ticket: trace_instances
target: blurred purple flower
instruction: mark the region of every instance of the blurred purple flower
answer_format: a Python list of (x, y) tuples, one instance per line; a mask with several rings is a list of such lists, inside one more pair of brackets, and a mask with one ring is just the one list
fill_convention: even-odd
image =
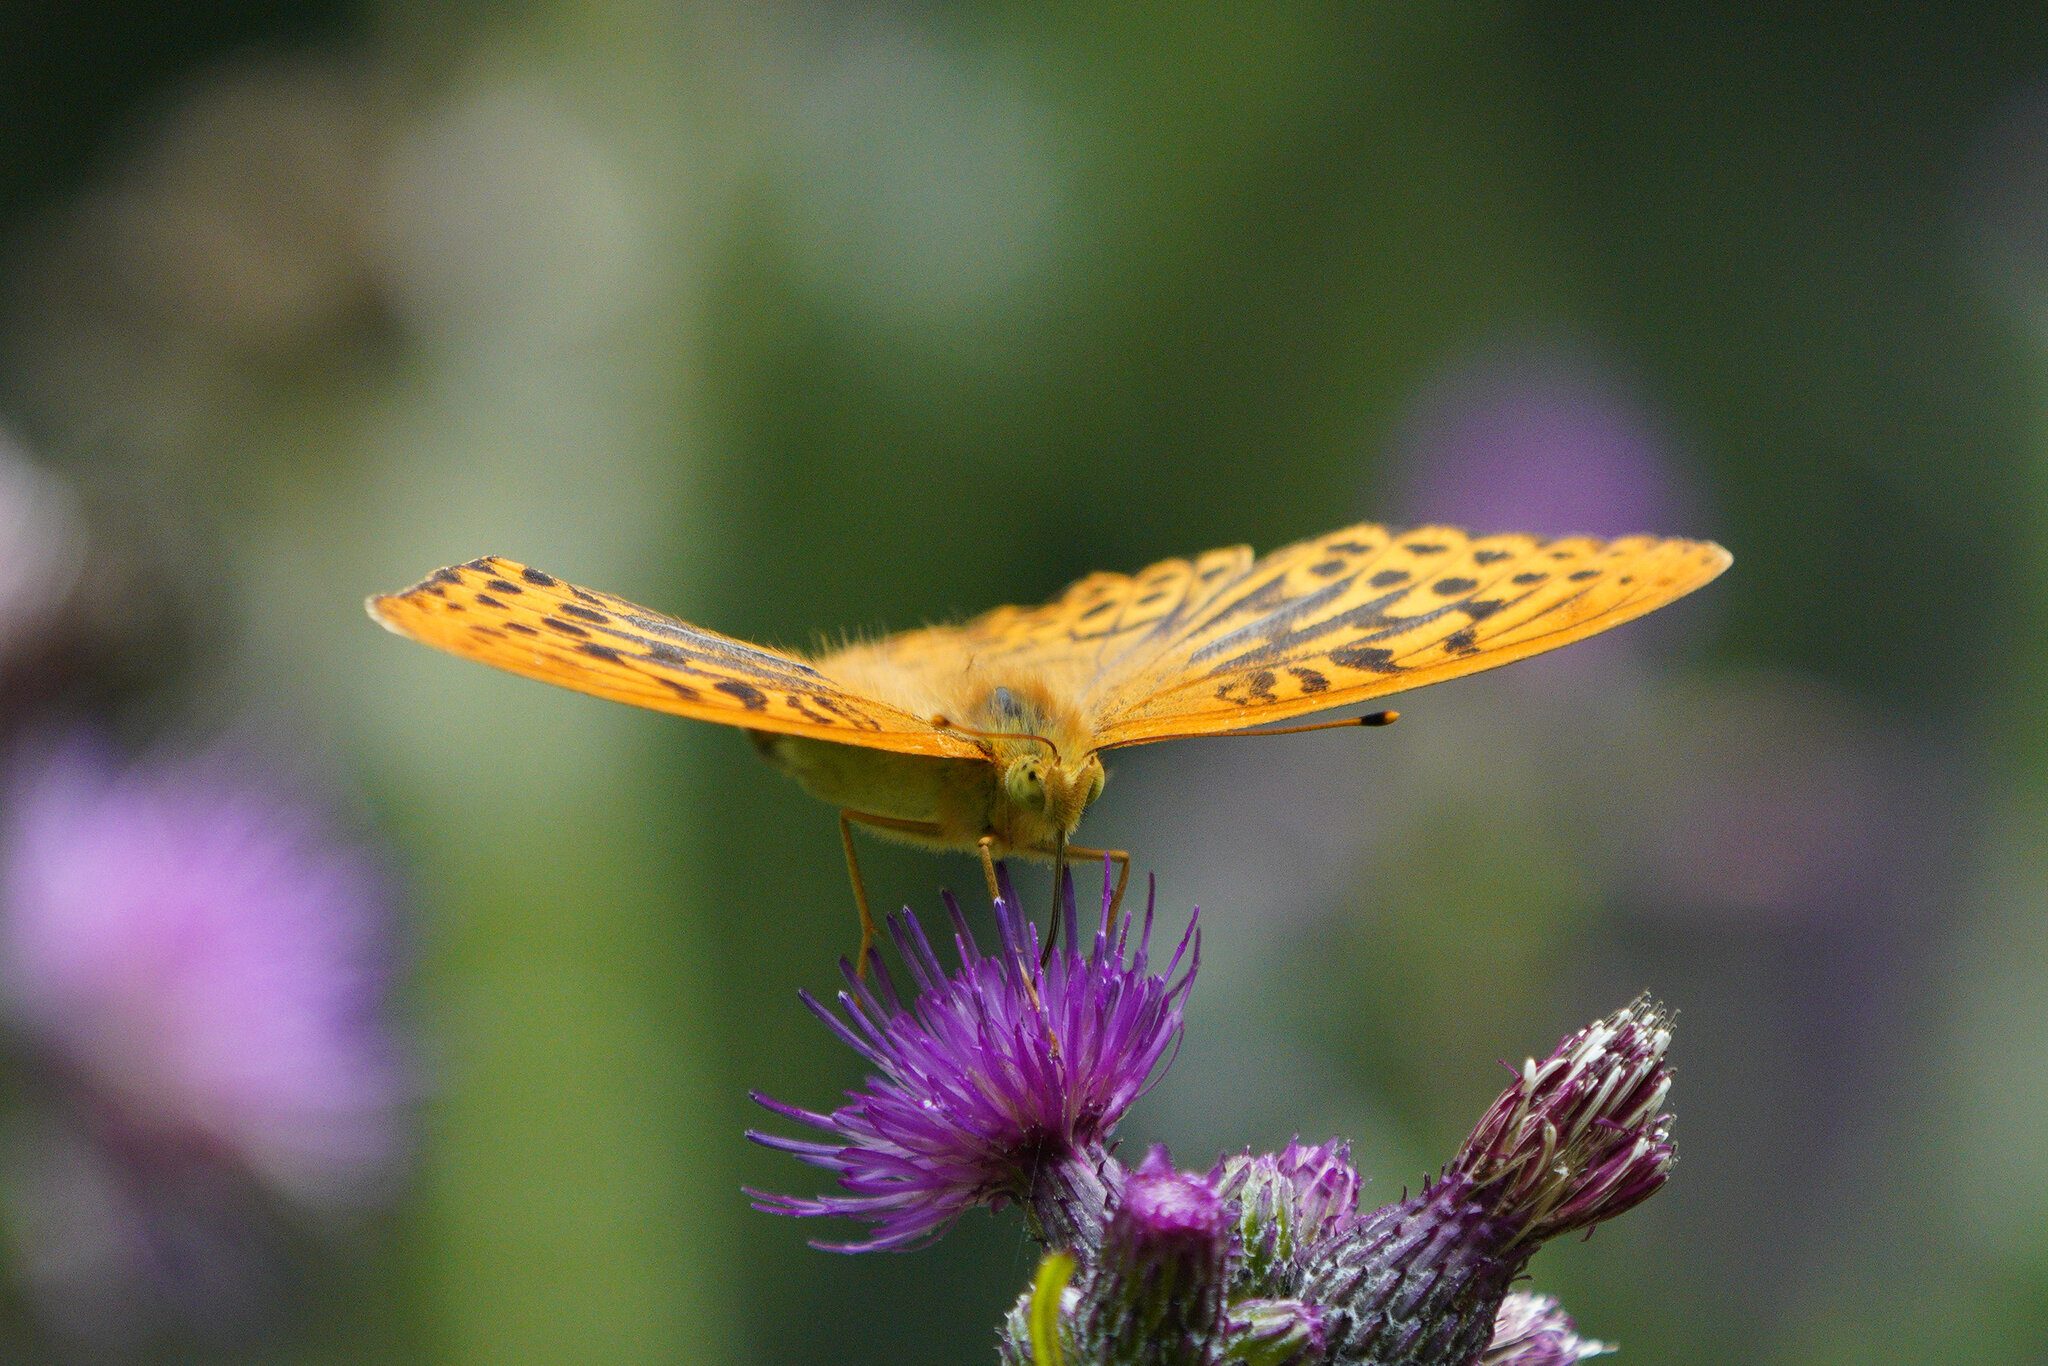
[(1649, 792), (1626, 799), (1630, 810), (1616, 812), (1615, 828), (1629, 831), (1626, 856), (1632, 875), (1642, 884), (1632, 901), (1686, 913), (1800, 922), (1849, 910), (1860, 922), (1897, 903), (1939, 833), (1940, 776), (1907, 738), (1880, 730), (1855, 699), (1809, 679), (1762, 674), (1719, 678), (1665, 692), (1650, 727), (1630, 738), (1632, 767), (1649, 777)]
[(1198, 965), (1198, 937), (1194, 918), (1162, 971), (1147, 967), (1153, 912), (1149, 895), (1135, 949), (1129, 943), (1130, 917), (1109, 928), (1111, 883), (1105, 872), (1100, 928), (1083, 953), (1071, 879), (1059, 908), (1065, 945), (1043, 960), (1037, 928), (1023, 917), (1007, 878), (995, 909), (1000, 949), (992, 956), (979, 952), (956, 900), (946, 897), (961, 966), (947, 976), (914, 914), (890, 917), (889, 930), (917, 988), (906, 1003), (876, 956), (872, 988), (842, 964), (848, 987), (837, 997), (845, 1020), (805, 993), (805, 1005), (878, 1071), (846, 1104), (826, 1115), (754, 1095), (762, 1106), (827, 1134), (824, 1143), (751, 1133), (749, 1137), (835, 1174), (849, 1194), (804, 1198), (748, 1191), (765, 1213), (859, 1218), (877, 1226), (867, 1241), (821, 1246), (844, 1252), (902, 1248), (928, 1240), (970, 1207), (1020, 1202), (1043, 1239), (1056, 1247), (1094, 1238), (1122, 1176), (1106, 1145), (1121, 1116), (1164, 1070), (1180, 1038), (1183, 1003)]
[(1486, 353), (1428, 386), (1394, 444), (1397, 512), (1410, 521), (1455, 523), (1483, 531), (1525, 531), (1548, 536), (1583, 534), (1611, 536), (1642, 532), (1699, 534), (1697, 498), (1657, 424), (1619, 379), (1568, 347), (1536, 346)]
[(310, 805), (255, 776), (246, 756), (227, 751), (153, 757), (125, 766), (91, 743), (76, 739), (20, 758), (0, 795), (0, 1012), (46, 1112), (19, 1129), (11, 1156), (10, 1231), (32, 1278), (73, 1303), (131, 1283), (136, 1293), (215, 1301), (181, 1306), (207, 1316), (245, 1289), (270, 1192), (306, 1213), (339, 1210), (384, 1192), (401, 1151), (399, 1112), (409, 1092), (397, 1046), (379, 1015), (391, 967), (388, 891), (372, 859), (338, 838)]
[(1564, 1313), (1552, 1296), (1523, 1292), (1507, 1295), (1497, 1315), (1491, 1343), (1477, 1366), (1574, 1366), (1579, 1361), (1613, 1351), (1608, 1345), (1578, 1336), (1572, 1319)]

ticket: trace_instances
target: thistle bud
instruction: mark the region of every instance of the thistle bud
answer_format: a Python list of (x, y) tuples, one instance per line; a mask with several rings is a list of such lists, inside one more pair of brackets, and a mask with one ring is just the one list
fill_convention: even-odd
[(1416, 1195), (1365, 1217), (1309, 1266), (1304, 1297), (1328, 1310), (1336, 1359), (1385, 1366), (1467, 1366), (1489, 1345), (1508, 1286), (1542, 1242), (1565, 1232), (1591, 1227), (1640, 1203), (1666, 1181), (1673, 1158), (1669, 1117), (1662, 1109), (1671, 1080), (1663, 1057), (1671, 1039), (1666, 1019), (1656, 1006), (1640, 1001), (1567, 1038), (1541, 1063), (1531, 1060), (1482, 1118), (1451, 1165)]
[(1155, 1148), (1125, 1182), (1120, 1200), (1111, 1217), (1078, 1314), (1087, 1360), (1109, 1366), (1207, 1366), (1224, 1328), (1224, 1301), (1232, 1243), (1230, 1210), (1204, 1176), (1175, 1171), (1164, 1148)]
[(1222, 1159), (1211, 1172), (1210, 1181), (1235, 1210), (1240, 1256), (1232, 1282), (1235, 1293), (1254, 1295), (1290, 1295), (1297, 1268), (1322, 1244), (1343, 1234), (1355, 1220), (1360, 1179), (1351, 1162), (1349, 1144), (1339, 1141), (1304, 1147), (1296, 1138), (1281, 1153), (1254, 1155), (1248, 1151)]

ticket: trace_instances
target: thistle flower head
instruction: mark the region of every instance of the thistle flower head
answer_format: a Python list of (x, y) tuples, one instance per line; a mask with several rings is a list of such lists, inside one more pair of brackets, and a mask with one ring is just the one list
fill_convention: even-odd
[(887, 929), (911, 976), (912, 993), (901, 994), (877, 957), (872, 987), (845, 965), (837, 1013), (806, 994), (805, 1005), (874, 1069), (861, 1090), (829, 1114), (754, 1096), (765, 1108), (823, 1133), (824, 1142), (750, 1133), (750, 1138), (832, 1173), (846, 1193), (807, 1198), (749, 1191), (765, 1212), (802, 1216), (843, 1216), (871, 1223), (876, 1231), (865, 1241), (824, 1246), (846, 1251), (900, 1248), (923, 1242), (973, 1206), (1022, 1202), (1046, 1241), (1068, 1246), (1097, 1228), (1121, 1175), (1106, 1147), (1116, 1123), (1169, 1064), (1182, 1030), (1182, 1007), (1198, 964), (1198, 936), (1193, 918), (1163, 969), (1148, 965), (1154, 914), (1149, 893), (1133, 945), (1131, 919), (1110, 924), (1112, 886), (1105, 869), (1101, 915), (1092, 941), (1080, 940), (1071, 878), (1056, 911), (1063, 925), (1063, 946), (1046, 956), (1006, 877), (995, 907), (998, 950), (986, 955), (977, 947), (958, 903), (947, 897), (959, 967), (947, 973), (914, 914), (891, 917)]

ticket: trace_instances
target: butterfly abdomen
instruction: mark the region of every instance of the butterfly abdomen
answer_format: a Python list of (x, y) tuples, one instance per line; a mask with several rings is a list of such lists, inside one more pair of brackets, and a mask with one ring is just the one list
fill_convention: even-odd
[(988, 827), (996, 773), (985, 760), (931, 758), (870, 749), (789, 735), (750, 732), (754, 744), (763, 757), (796, 780), (809, 794), (846, 811), (929, 825), (935, 832), (930, 838), (904, 834), (911, 842), (955, 849), (971, 849)]

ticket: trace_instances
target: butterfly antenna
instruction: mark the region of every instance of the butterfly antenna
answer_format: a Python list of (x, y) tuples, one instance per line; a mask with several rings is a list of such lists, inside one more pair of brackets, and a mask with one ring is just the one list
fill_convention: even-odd
[[(1289, 726), (1219, 732), (1193, 732), (1174, 735), (1148, 736), (1141, 740), (1126, 743), (1150, 743), (1162, 740), (1266, 737), (1347, 728), (1388, 726), (1400, 719), (1400, 712), (1392, 710), (1383, 710), (1359, 716), (1324, 722)], [(1122, 744), (1101, 747), (1101, 749), (1121, 748)]]
[(998, 731), (979, 730), (955, 724), (942, 715), (935, 715), (928, 721), (932, 727), (972, 738), (992, 740), (1031, 740), (1044, 745), (1050, 752), (1056, 762), (1062, 761), (1059, 747), (1047, 737), (1032, 732)]

